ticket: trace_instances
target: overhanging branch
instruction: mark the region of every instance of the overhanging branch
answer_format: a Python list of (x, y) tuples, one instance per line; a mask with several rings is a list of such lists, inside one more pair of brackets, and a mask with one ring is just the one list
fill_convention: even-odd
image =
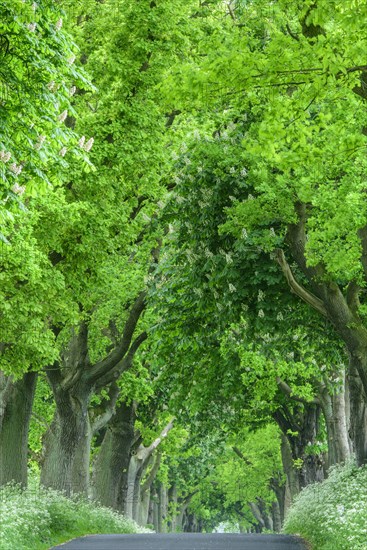
[(323, 315), (323, 316), (327, 317), (327, 312), (323, 302), (313, 294), (307, 290), (300, 284), (297, 282), (287, 261), (286, 261), (284, 253), (282, 249), (278, 249), (276, 252), (276, 259), (281, 268), (290, 287), (293, 292), (300, 297), (303, 301), (307, 303), (317, 311)]

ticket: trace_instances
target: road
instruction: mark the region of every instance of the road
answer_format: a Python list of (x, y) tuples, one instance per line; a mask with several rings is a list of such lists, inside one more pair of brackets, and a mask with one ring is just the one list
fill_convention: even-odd
[(232, 534), (193, 534), (185, 533), (183, 534), (145, 534), (123, 535), (103, 535), (82, 537), (56, 547), (50, 550), (173, 550), (307, 550), (301, 540), (296, 537), (280, 535), (254, 535)]

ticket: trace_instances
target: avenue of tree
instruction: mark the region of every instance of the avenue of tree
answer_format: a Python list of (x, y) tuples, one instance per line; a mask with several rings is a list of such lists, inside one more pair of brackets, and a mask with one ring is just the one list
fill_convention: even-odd
[(293, 499), (306, 485), (326, 479), (330, 467), (355, 457), (358, 467), (367, 464), (367, 209), (366, 192), (367, 86), (365, 0), (203, 0), (39, 0), (4, 0), (0, 10), (0, 486), (14, 481), (26, 487), (29, 473), (39, 476), (41, 486), (90, 497), (158, 531), (209, 531), (223, 521), (249, 531), (280, 530)]

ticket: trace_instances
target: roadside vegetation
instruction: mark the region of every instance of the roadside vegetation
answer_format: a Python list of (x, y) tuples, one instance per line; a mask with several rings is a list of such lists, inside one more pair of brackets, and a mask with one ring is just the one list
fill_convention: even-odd
[(285, 533), (299, 534), (311, 543), (313, 550), (367, 550), (367, 467), (358, 468), (351, 462), (344, 466), (337, 466), (332, 469), (328, 478), (321, 484), (316, 483), (308, 486), (299, 494), (289, 512), (285, 522), (284, 529)]
[(97, 504), (79, 496), (72, 499), (65, 497), (62, 493), (49, 489), (40, 489), (36, 486), (24, 490), (15, 485), (9, 485), (0, 489), (0, 544), (1, 550), (43, 550), (76, 537), (91, 534), (115, 534), (144, 532), (148, 530), (138, 526), (134, 521), (112, 510)]

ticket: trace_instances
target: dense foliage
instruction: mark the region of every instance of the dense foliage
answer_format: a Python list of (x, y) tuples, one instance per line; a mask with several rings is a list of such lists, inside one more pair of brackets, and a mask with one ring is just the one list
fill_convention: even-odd
[[(61, 538), (84, 531), (123, 530), (127, 525), (116, 514), (67, 497), (83, 495), (157, 530), (210, 531), (223, 522), (247, 531), (280, 530), (286, 517), (286, 530), (299, 533), (327, 549), (343, 543), (361, 547), (365, 506), (353, 505), (365, 489), (364, 468), (331, 469), (355, 454), (358, 467), (367, 463), (367, 330), (366, 326), (367, 214), (365, 195), (367, 67), (364, 54), (367, 44), (364, 0), (249, 1), (119, 0), (11, 1), (0, 5), (0, 486), (12, 482), (27, 486), (27, 466), (40, 477), (41, 485), (65, 493), (39, 492), (34, 504), (41, 532), (35, 534), (34, 547), (59, 533)], [(30, 494), (10, 487), (5, 489), (9, 503), (1, 533), (6, 544), (22, 548), (34, 510), (25, 511)], [(22, 518), (20, 532), (14, 533), (13, 510)], [(81, 524), (71, 527), (71, 516), (81, 513)], [(315, 501), (319, 494), (327, 499), (322, 511)]]

